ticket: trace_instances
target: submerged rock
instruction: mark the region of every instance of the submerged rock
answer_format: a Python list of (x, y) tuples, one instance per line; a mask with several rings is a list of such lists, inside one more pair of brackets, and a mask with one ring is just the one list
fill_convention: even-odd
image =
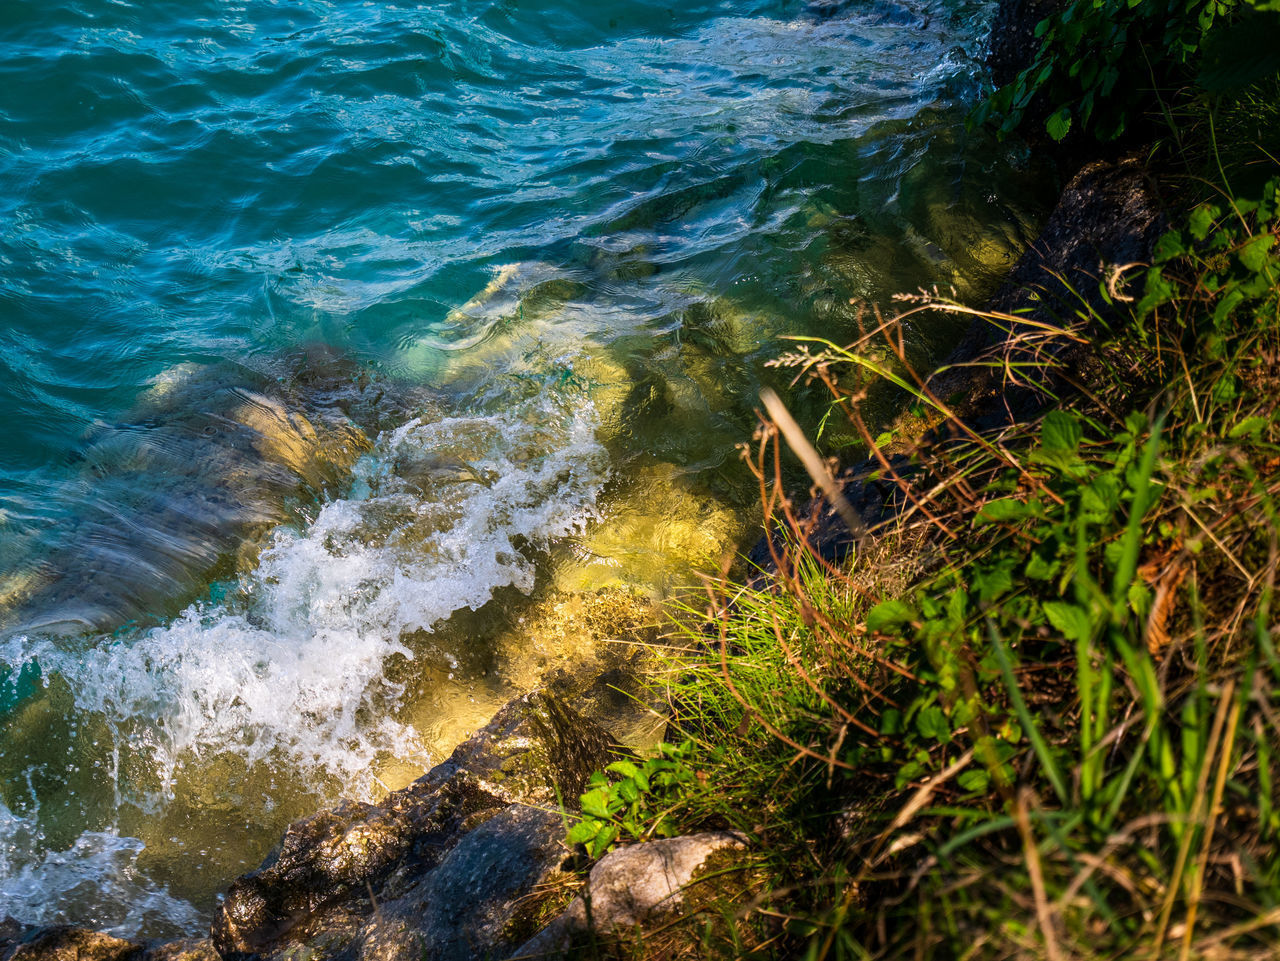
[(13, 573), (3, 591), (0, 624), (10, 633), (74, 633), (111, 630), (136, 618), (179, 610), (212, 580), (250, 565), (266, 531), (290, 519), (297, 506), (332, 492), (347, 476), (356, 459), (371, 448), (373, 435), (388, 424), (422, 413), (428, 399), (373, 383), (357, 364), (320, 346), (300, 350), (264, 372), (231, 364), (178, 366), (158, 378), (122, 422), (95, 426), (77, 456), (78, 474), (50, 497), (70, 503), (74, 525), (63, 531), (53, 552), (36, 569)]

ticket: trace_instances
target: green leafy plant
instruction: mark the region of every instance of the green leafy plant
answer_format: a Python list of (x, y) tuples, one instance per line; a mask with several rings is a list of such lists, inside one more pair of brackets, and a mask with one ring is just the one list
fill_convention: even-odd
[(1075, 0), (1037, 25), (1035, 32), (1041, 43), (1030, 65), (978, 107), (974, 115), (977, 122), (995, 121), (1001, 136), (1017, 130), (1029, 113), (1044, 117), (1044, 128), (1054, 140), (1062, 140), (1073, 127), (1089, 131), (1102, 141), (1118, 138), (1140, 115), (1151, 110), (1154, 90), (1178, 85), (1195, 76), (1196, 65), (1206, 38), (1219, 22), (1232, 16), (1242, 6), (1267, 6), (1234, 0)]
[(619, 839), (638, 841), (650, 838), (671, 836), (677, 833), (676, 824), (664, 806), (685, 787), (696, 782), (696, 774), (688, 763), (692, 749), (692, 744), (672, 745), (664, 742), (657, 745), (657, 755), (646, 759), (616, 761), (592, 775), (588, 782), (588, 789), (581, 797), (582, 818), (569, 830), (566, 841), (571, 845), (583, 844), (591, 858), (598, 858), (613, 848)]
[[(1209, 335), (1206, 345), (1212, 357), (1223, 357), (1229, 345), (1222, 339), (1237, 330), (1237, 315), (1276, 317), (1280, 284), (1280, 249), (1276, 232), (1280, 229), (1280, 177), (1267, 181), (1257, 198), (1226, 197), (1219, 203), (1206, 202), (1195, 207), (1183, 226), (1168, 231), (1157, 241), (1153, 266), (1145, 273), (1145, 292), (1136, 309), (1141, 331), (1146, 329), (1146, 322), (1171, 305), (1179, 306), (1187, 327), (1196, 336)], [(1211, 309), (1186, 312), (1189, 305), (1211, 304)]]

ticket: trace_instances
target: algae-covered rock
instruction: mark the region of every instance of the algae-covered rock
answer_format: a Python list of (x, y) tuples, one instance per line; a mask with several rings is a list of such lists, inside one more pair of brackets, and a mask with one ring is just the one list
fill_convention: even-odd
[(145, 945), (97, 931), (66, 925), (35, 926), (22, 924), (9, 916), (0, 920), (0, 961), (221, 961), (209, 939), (190, 939), (166, 943)]
[(0, 927), (0, 961), (141, 961), (143, 949), (141, 945), (100, 932), (68, 926), (53, 926), (37, 928), (24, 928), (8, 917)]
[(417, 784), (437, 784), (461, 778), (503, 801), (556, 806), (559, 798), (570, 804), (582, 793), (587, 777), (613, 759), (613, 742), (604, 732), (557, 698), (544, 692), (533, 692), (509, 702), (486, 726), (457, 748), (448, 760), (425, 775)]
[(148, 946), (140, 961), (220, 961), (220, 957), (209, 938), (189, 939)]

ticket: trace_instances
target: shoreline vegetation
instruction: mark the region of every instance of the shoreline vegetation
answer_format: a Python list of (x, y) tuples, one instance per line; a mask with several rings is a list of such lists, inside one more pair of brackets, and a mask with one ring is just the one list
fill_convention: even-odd
[[(873, 454), (843, 474), (838, 495), (823, 465), (810, 468), (816, 500), (806, 506), (787, 497), (781, 479), (789, 456), (814, 464), (813, 446), (779, 416), (767, 418), (748, 451), (773, 533), (752, 556), (765, 575), (709, 583), (704, 605), (689, 604), (677, 652), (667, 656), (668, 741), (654, 758), (617, 762), (593, 777), (568, 840), (596, 858), (623, 842), (718, 829), (742, 838), (749, 856), (711, 867), (684, 892), (682, 908), (636, 938), (602, 924), (573, 941), (577, 956), (638, 958), (1119, 957), (1280, 957), (1280, 889), (1274, 759), (1280, 744), (1280, 667), (1273, 614), (1280, 496), (1280, 100), (1280, 6), (1266, 2), (1076, 3), (1004, 3), (996, 26), (999, 89), (975, 111), (975, 121), (1038, 139), (1079, 168), (1039, 242), (984, 311), (926, 292), (902, 298), (892, 316), (868, 309), (866, 335), (854, 345), (800, 342), (779, 363), (830, 393), (831, 411)], [(924, 377), (907, 363), (904, 328), (929, 311), (973, 316), (970, 334), (946, 368)], [(886, 431), (862, 417), (866, 392), (887, 382), (900, 389), (908, 412)]]
[[(1074, 173), (1043, 235), (983, 310), (928, 291), (902, 297), (888, 313), (867, 307), (865, 335), (852, 345), (797, 341), (778, 364), (829, 396), (829, 416), (865, 444), (858, 460), (767, 419), (743, 453), (759, 480), (768, 534), (752, 554), (750, 577), (722, 575), (674, 610), (675, 637), (655, 649), (654, 691), (670, 712), (664, 742), (645, 754), (625, 753), (576, 710), (591, 691), (536, 692), (515, 700), (430, 773), (377, 805), (345, 804), (294, 823), (262, 868), (235, 881), (216, 913), (211, 938), (149, 946), (71, 927), (29, 928), (0, 914), (0, 961), (246, 961), (254, 959), (622, 958), (1209, 958), (1280, 957), (1280, 808), (1274, 772), (1280, 741), (1280, 662), (1271, 612), (1280, 550), (1280, 5), (1272, 0), (1002, 0), (992, 41), (996, 90), (974, 119), (1039, 142)], [(928, 312), (972, 320), (968, 336), (941, 371), (913, 371), (904, 348), (911, 323)], [(860, 406), (870, 390), (899, 392), (905, 413), (889, 426), (871, 422)], [(797, 453), (815, 474), (812, 500), (785, 489)]]

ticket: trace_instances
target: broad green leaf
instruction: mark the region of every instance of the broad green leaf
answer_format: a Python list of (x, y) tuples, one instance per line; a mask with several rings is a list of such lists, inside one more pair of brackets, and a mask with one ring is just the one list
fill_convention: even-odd
[(1219, 378), (1214, 384), (1211, 394), (1214, 401), (1220, 403), (1228, 403), (1236, 398), (1238, 393), (1236, 378), (1230, 375), (1226, 375)]
[(597, 834), (590, 845), (589, 850), (592, 858), (598, 859), (605, 854), (620, 832), (620, 826), (615, 824), (608, 824)]
[(1028, 502), (1013, 498), (1002, 498), (986, 502), (972, 521), (974, 527), (997, 523), (1007, 523), (1020, 521), (1030, 516), (1036, 516), (1039, 512), (1039, 502)]
[(1070, 452), (1076, 452), (1083, 437), (1083, 429), (1079, 421), (1073, 416), (1065, 412), (1056, 410), (1048, 413), (1044, 419), (1041, 432), (1041, 444), (1047, 450)]
[(610, 807), (614, 805), (620, 807), (606, 789), (597, 788), (584, 793), (581, 797), (581, 808), (584, 814), (606, 819), (612, 816), (617, 807)]
[(1045, 123), (1046, 130), (1051, 138), (1056, 141), (1064, 140), (1071, 127), (1072, 119), (1070, 108), (1064, 106), (1049, 116)]
[(1248, 270), (1256, 272), (1262, 270), (1269, 258), (1269, 252), (1276, 240), (1275, 236), (1269, 233), (1263, 233), (1253, 238), (1239, 250), (1238, 255), (1242, 263)]
[(899, 734), (903, 731), (902, 716), (901, 711), (896, 708), (888, 708), (883, 714), (881, 718), (880, 729), (881, 733), (887, 735), (894, 735)]
[(1180, 231), (1170, 229), (1157, 240), (1153, 253), (1155, 262), (1159, 263), (1167, 261), (1183, 255), (1188, 251)]
[(902, 766), (899, 770), (896, 776), (895, 781), (896, 786), (900, 789), (904, 786), (917, 778), (923, 773), (924, 769), (923, 765), (917, 761), (910, 761)]
[(1098, 522), (1104, 522), (1116, 513), (1120, 507), (1120, 497), (1119, 480), (1115, 475), (1108, 473), (1099, 475), (1081, 488), (1081, 508), (1088, 519)]
[(604, 823), (595, 819), (584, 819), (575, 824), (569, 831), (566, 837), (566, 844), (573, 845), (590, 842), (599, 832)]
[(920, 712), (916, 719), (916, 728), (923, 737), (943, 743), (949, 742), (951, 738), (951, 730), (945, 714), (941, 707), (935, 705), (931, 705)]
[(1050, 580), (1056, 575), (1060, 568), (1060, 563), (1055, 560), (1045, 558), (1039, 553), (1031, 553), (1025, 571), (1027, 577), (1037, 580)]
[(1270, 423), (1269, 417), (1253, 416), (1245, 419), (1231, 428), (1228, 436), (1232, 439), (1237, 439), (1241, 437), (1255, 437), (1268, 427)]
[(636, 764), (626, 760), (621, 760), (610, 763), (604, 770), (614, 772), (628, 778), (632, 778), (637, 774), (639, 769)]
[(1153, 598), (1152, 592), (1142, 580), (1135, 580), (1130, 586), (1127, 593), (1127, 597), (1130, 608), (1140, 617), (1145, 617), (1149, 614)]
[(1221, 215), (1221, 210), (1216, 205), (1202, 204), (1194, 209), (1190, 215), (1188, 227), (1194, 240), (1202, 241), (1207, 237), (1215, 222)]
[(866, 626), (869, 631), (885, 631), (898, 626), (909, 623), (913, 620), (915, 613), (910, 606), (899, 600), (887, 600), (879, 603), (868, 612), (866, 619)]
[(981, 570), (975, 570), (973, 574), (973, 584), (977, 589), (982, 602), (989, 603), (1008, 593), (1013, 587), (1014, 582), (1012, 573), (1013, 561), (1009, 561)]
[(1088, 612), (1076, 605), (1058, 601), (1048, 601), (1043, 604), (1045, 615), (1053, 626), (1062, 633), (1065, 638), (1075, 641), (1086, 641), (1092, 636), (1092, 623)]

